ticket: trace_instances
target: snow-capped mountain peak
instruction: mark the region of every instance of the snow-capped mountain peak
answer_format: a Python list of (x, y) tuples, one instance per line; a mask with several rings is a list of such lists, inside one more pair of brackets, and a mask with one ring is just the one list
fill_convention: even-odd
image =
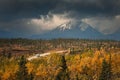
[(79, 21), (80, 22), (76, 21), (78, 22), (70, 21), (68, 22), (67, 22), (63, 24), (62, 24), (59, 26), (58, 27), (59, 30), (61, 31), (73, 29), (73, 28), (78, 27), (81, 31), (85, 31), (88, 27), (89, 25), (83, 22)]
[(57, 27), (61, 30), (60, 31), (68, 30), (72, 28), (72, 24), (70, 20), (69, 22), (62, 24), (59, 26)]
[(83, 22), (79, 25), (81, 31), (85, 31), (89, 26), (89, 25)]
[(37, 37), (45, 39), (60, 38), (74, 38), (89, 39), (111, 39), (116, 38), (120, 40), (119, 35), (119, 31), (116, 36), (116, 34), (110, 35), (105, 35), (95, 29), (91, 26), (86, 23), (85, 23), (81, 21), (69, 21), (71, 22), (67, 22), (60, 25), (56, 28), (50, 31), (43, 34), (37, 35), (32, 37), (35, 38), (39, 38)]

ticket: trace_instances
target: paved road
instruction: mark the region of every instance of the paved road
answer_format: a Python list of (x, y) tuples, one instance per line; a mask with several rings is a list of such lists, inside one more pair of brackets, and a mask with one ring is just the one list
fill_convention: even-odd
[[(29, 61), (37, 58), (46, 56), (52, 54), (49, 52), (41, 54), (37, 54), (26, 59), (30, 60)], [(55, 53), (64, 53), (68, 51), (69, 50), (64, 50), (60, 51), (56, 51)]]

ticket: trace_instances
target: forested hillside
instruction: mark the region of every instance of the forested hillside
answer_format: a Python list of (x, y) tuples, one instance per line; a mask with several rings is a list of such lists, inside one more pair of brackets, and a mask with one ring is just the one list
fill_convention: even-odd
[[(44, 40), (39, 40), (19, 39), (0, 39), (0, 80), (120, 80), (120, 43), (119, 41), (103, 40), (90, 40), (72, 39), (64, 39)], [(52, 49), (53, 53), (50, 53), (52, 54), (42, 57), (38, 57), (37, 59), (29, 60), (26, 59), (31, 56), (39, 53), (40, 54), (47, 51), (51, 51)], [(59, 54), (55, 53), (53, 50), (69, 50), (68, 54)]]

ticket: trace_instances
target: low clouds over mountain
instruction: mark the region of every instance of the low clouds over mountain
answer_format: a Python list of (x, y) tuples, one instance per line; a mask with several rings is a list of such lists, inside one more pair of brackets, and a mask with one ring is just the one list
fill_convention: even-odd
[(78, 21), (82, 21), (93, 27), (93, 28), (106, 35), (108, 34), (112, 34), (118, 31), (119, 33), (120, 28), (119, 24), (120, 20), (120, 0), (79, 0), (0, 0), (0, 31), (4, 31), (8, 32), (13, 33), (13, 32), (18, 34), (21, 36), (27, 35), (26, 36), (37, 34), (40, 34), (47, 31), (54, 29), (58, 26), (64, 23), (71, 21), (73, 22)]

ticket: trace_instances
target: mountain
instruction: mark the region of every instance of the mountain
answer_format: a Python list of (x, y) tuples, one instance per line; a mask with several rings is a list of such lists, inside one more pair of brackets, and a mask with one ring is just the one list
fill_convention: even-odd
[(23, 34), (19, 33), (8, 31), (4, 31), (0, 30), (0, 38), (29, 38), (25, 35), (21, 35)]
[(60, 25), (56, 28), (55, 29), (50, 31), (43, 34), (31, 36), (33, 38), (40, 38), (45, 39), (60, 38), (77, 38), (92, 39), (102, 39), (103, 35), (103, 34), (93, 28), (87, 24), (83, 22), (70, 22), (72, 21), (65, 23)]
[(120, 30), (119, 30), (112, 34), (108, 34), (106, 35), (100, 32), (89, 25), (81, 21), (71, 21), (61, 24), (54, 29), (50, 31), (42, 33), (43, 34), (33, 35), (31, 36), (25, 35), (21, 33), (12, 32), (6, 31), (0, 31), (0, 37), (3, 38), (21, 38), (19, 37), (24, 38), (39, 39), (46, 39), (61, 38), (73, 38), (88, 39), (107, 39), (116, 40), (120, 40)]
[(13, 36), (14, 34), (10, 32), (6, 31), (0, 31), (0, 37), (3, 38), (14, 38), (16, 36)]
[(104, 36), (108, 39), (110, 39), (119, 40), (120, 42), (120, 30), (116, 31), (115, 33)]

